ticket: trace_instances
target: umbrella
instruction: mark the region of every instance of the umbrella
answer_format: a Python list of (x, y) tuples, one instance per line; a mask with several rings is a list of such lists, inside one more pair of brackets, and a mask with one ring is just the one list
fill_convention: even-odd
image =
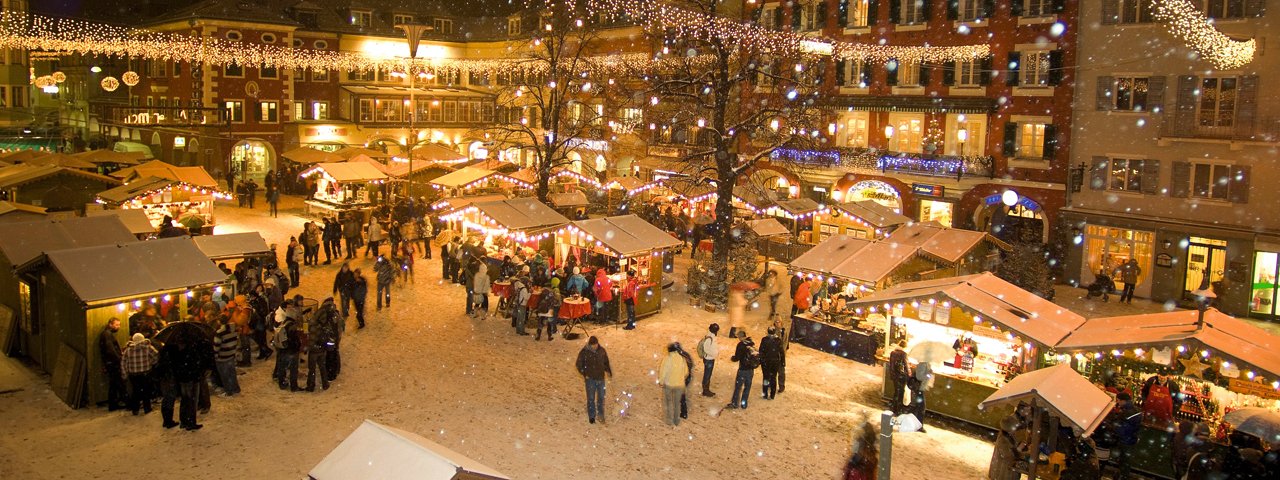
[(189, 345), (194, 345), (200, 342), (212, 340), (215, 333), (212, 327), (204, 323), (192, 321), (181, 321), (171, 323), (157, 333), (152, 340), (162, 343), (168, 343), (172, 342), (185, 343)]
[(731, 289), (742, 291), (749, 291), (758, 289), (761, 287), (758, 283), (751, 281), (742, 281), (731, 285)]
[(98, 166), (82, 159), (60, 153), (54, 153), (29, 160), (27, 163), (34, 165), (50, 165), (60, 167), (78, 169), (94, 169)]
[(1233, 425), (1236, 430), (1256, 436), (1271, 444), (1280, 443), (1280, 414), (1260, 407), (1247, 407), (1224, 414), (1223, 421)]
[(949, 345), (939, 342), (928, 341), (920, 343), (912, 347), (908, 353), (910, 357), (920, 362), (934, 363), (955, 357), (955, 350)]
[(119, 152), (111, 150), (93, 150), (74, 154), (72, 156), (88, 162), (97, 164), (101, 163), (112, 164), (135, 165), (139, 164), (145, 157), (143, 153), (138, 151), (128, 152)]

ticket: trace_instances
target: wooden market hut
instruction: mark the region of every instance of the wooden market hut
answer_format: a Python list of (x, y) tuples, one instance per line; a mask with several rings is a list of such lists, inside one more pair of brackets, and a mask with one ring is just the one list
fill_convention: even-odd
[(549, 193), (547, 199), (551, 206), (558, 212), (570, 218), (578, 218), (580, 212), (585, 216), (587, 208), (592, 203), (584, 192), (574, 191), (559, 193)]
[(614, 280), (622, 280), (628, 270), (636, 270), (638, 280), (643, 283), (636, 304), (636, 313), (638, 317), (657, 313), (661, 308), (663, 274), (671, 272), (672, 259), (671, 250), (683, 245), (682, 241), (635, 215), (624, 215), (576, 221), (558, 231), (555, 252), (557, 264), (564, 265), (570, 256), (576, 258), (578, 264), (596, 267), (609, 267), (619, 272)]
[(238, 233), (200, 236), (192, 238), (197, 248), (213, 262), (217, 262), (255, 257), (269, 256), (275, 253), (258, 231)]
[(138, 241), (117, 217), (77, 217), (18, 223), (0, 223), (0, 288), (0, 309), (11, 311), (15, 326), (10, 327), (0, 324), (0, 328), (11, 328), (14, 348), (10, 351), (26, 356), (46, 370), (51, 371), (56, 360), (58, 345), (55, 339), (45, 334), (50, 329), (44, 323), (36, 301), (44, 285), (37, 269), (43, 265), (48, 252), (99, 245), (114, 245)]
[(110, 176), (121, 179), (128, 184), (141, 178), (154, 177), (175, 180), (197, 187), (215, 190), (219, 188), (219, 183), (203, 167), (195, 166), (177, 166), (156, 159), (139, 165), (122, 169), (112, 172)]
[(532, 198), (522, 197), (516, 198), (473, 203), (442, 217), (464, 235), (476, 232), (483, 237), (487, 245), (492, 245), (496, 239), (504, 239), (540, 251), (550, 251), (554, 243), (552, 237), (554, 232), (571, 221), (548, 206)]
[(316, 176), (315, 190), (305, 202), (306, 213), (310, 215), (333, 216), (349, 212), (363, 213), (373, 208), (380, 190), (379, 186), (385, 183), (388, 177), (373, 165), (363, 162), (344, 162), (342, 163), (318, 163), (299, 174), (300, 177)]
[(228, 282), (227, 276), (212, 263), (190, 238), (180, 237), (140, 242), (59, 250), (48, 253), (49, 267), (44, 273), (45, 286), (38, 299), (38, 309), (57, 348), (57, 360), (51, 372), (56, 393), (73, 408), (107, 399), (107, 383), (96, 338), (110, 318), (119, 318), (122, 324), (116, 339), (124, 346), (131, 336), (127, 318), (145, 303), (174, 302), (174, 307), (186, 311), (187, 301), (201, 291), (219, 289)]
[(448, 193), (443, 196), (460, 195), (472, 190), (488, 193), (499, 191), (510, 190), (514, 188), (532, 188), (533, 185), (513, 177), (496, 171), (473, 167), (465, 167), (431, 180), (429, 184)]
[(86, 208), (85, 217), (104, 216), (112, 216), (116, 217), (140, 240), (145, 240), (156, 235), (159, 231), (147, 215), (146, 211), (139, 209), (102, 209)]
[(804, 240), (817, 243), (834, 235), (842, 234), (860, 238), (876, 239), (888, 236), (898, 227), (910, 223), (911, 219), (886, 206), (871, 200), (835, 204), (830, 210), (814, 216), (815, 229), (812, 236)]
[(46, 165), (31, 165), (25, 164), (0, 168), (0, 200), (4, 200), (32, 205), (46, 208), (49, 212), (68, 211), (84, 212), (86, 204), (93, 203), (97, 193), (121, 185), (120, 181), (110, 177), (77, 169)]
[(18, 223), (23, 222), (38, 221), (46, 218), (48, 214), (46, 208), (26, 204), (7, 201), (0, 201), (0, 223)]
[(215, 199), (232, 197), (213, 188), (189, 184), (179, 180), (156, 177), (144, 177), (114, 188), (100, 192), (94, 200), (110, 209), (130, 209), (143, 211), (153, 226), (159, 228), (167, 216), (190, 229), (193, 234), (212, 234), (216, 221), (214, 214)]

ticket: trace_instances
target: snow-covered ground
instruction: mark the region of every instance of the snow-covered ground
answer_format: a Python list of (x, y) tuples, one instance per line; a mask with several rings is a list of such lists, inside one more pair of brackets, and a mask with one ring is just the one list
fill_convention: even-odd
[[(393, 308), (377, 313), (370, 304), (368, 329), (356, 330), (352, 318), (343, 343), (343, 373), (328, 392), (292, 393), (278, 390), (270, 379), (271, 360), (241, 371), (242, 396), (213, 399), (213, 411), (199, 418), (206, 428), (195, 433), (161, 428), (159, 412), (137, 417), (98, 408), (69, 410), (54, 396), (44, 379), (11, 359), (0, 359), (0, 395), (0, 478), (300, 478), (366, 418), (420, 434), (519, 479), (784, 478), (815, 479), (836, 478), (848, 454), (853, 427), (866, 415), (877, 422), (879, 377), (877, 369), (796, 345), (788, 351), (787, 390), (772, 401), (760, 399), (757, 374), (749, 410), (720, 410), (731, 393), (735, 364), (728, 361), (733, 345), (727, 338), (713, 377), (714, 400), (691, 394), (689, 421), (672, 428), (661, 421), (661, 393), (654, 376), (666, 343), (677, 339), (691, 349), (711, 322), (728, 323), (725, 313), (709, 313), (688, 306), (684, 294), (668, 290), (665, 312), (641, 321), (637, 330), (590, 326), (610, 355), (615, 376), (608, 385), (609, 423), (592, 425), (586, 421), (582, 380), (572, 365), (585, 340), (541, 342), (514, 335), (507, 320), (470, 320), (463, 314), (462, 287), (440, 283), (439, 261), (418, 262), (416, 284), (393, 290)], [(894, 435), (894, 479), (972, 479), (984, 477), (993, 447), (982, 435), (930, 425), (929, 432)], [(255, 230), (282, 247), (302, 226), (300, 201), (286, 197), (279, 219), (267, 218), (265, 209), (247, 210), (224, 204), (218, 206), (219, 233)], [(314, 299), (328, 297), (336, 264), (304, 269), (301, 293)], [(764, 312), (748, 313), (749, 333), (758, 340), (764, 331)], [(633, 395), (632, 405), (623, 412), (623, 391)], [(360, 259), (354, 266), (369, 269), (369, 260)]]

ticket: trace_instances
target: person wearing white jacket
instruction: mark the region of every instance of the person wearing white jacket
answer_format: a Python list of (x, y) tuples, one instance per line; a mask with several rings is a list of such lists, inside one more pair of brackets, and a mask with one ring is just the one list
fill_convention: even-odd
[(720, 348), (716, 342), (716, 336), (720, 328), (717, 323), (712, 323), (709, 327), (707, 335), (697, 344), (697, 352), (704, 364), (704, 369), (702, 381), (702, 395), (706, 397), (714, 397), (715, 393), (710, 390), (710, 383), (716, 357)]
[(669, 425), (678, 426), (681, 420), (680, 411), (681, 413), (680, 403), (685, 391), (685, 380), (689, 373), (689, 368), (680, 354), (678, 345), (673, 343), (667, 347), (668, 354), (664, 359), (659, 369), (658, 380), (663, 389), (664, 421)]

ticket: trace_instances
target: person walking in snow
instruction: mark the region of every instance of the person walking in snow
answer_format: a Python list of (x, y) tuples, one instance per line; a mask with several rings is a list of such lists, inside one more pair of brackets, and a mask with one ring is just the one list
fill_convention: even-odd
[(751, 386), (755, 370), (759, 365), (759, 354), (752, 339), (748, 337), (745, 330), (737, 330), (739, 341), (735, 354), (730, 360), (739, 364), (732, 399), (726, 408), (735, 409), (747, 409)]
[(701, 339), (697, 345), (697, 350), (698, 356), (702, 359), (704, 366), (702, 381), (702, 396), (707, 397), (714, 397), (715, 393), (711, 391), (710, 386), (711, 378), (719, 348), (716, 341), (716, 337), (720, 328), (717, 323), (711, 323), (708, 329), (708, 333)]
[(375, 261), (374, 269), (376, 277), (376, 307), (378, 311), (382, 311), (384, 300), (387, 307), (389, 308), (391, 304), (391, 286), (396, 276), (397, 270), (387, 258), (379, 254)]
[(352, 273), (350, 296), (356, 312), (356, 317), (358, 325), (358, 329), (364, 328), (365, 324), (365, 308), (367, 299), (368, 281), (360, 269), (355, 269)]
[(598, 419), (601, 423), (605, 423), (604, 404), (604, 398), (606, 390), (606, 375), (613, 377), (607, 353), (604, 348), (600, 345), (597, 337), (591, 336), (585, 346), (579, 352), (576, 363), (577, 370), (584, 378), (587, 399), (586, 403), (589, 423), (595, 424)]
[(667, 353), (658, 370), (658, 382), (663, 391), (664, 421), (669, 425), (678, 426), (681, 420), (680, 411), (681, 399), (684, 395), (686, 378), (689, 374), (689, 369), (679, 351), (679, 346), (676, 342), (667, 346)]

